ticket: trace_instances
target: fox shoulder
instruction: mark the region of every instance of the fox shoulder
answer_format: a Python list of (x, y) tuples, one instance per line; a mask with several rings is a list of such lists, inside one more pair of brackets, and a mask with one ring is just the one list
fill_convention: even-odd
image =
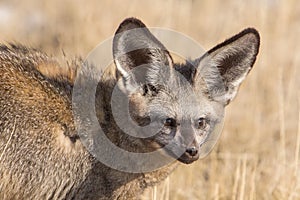
[[(69, 94), (71, 94), (69, 80), (71, 80), (71, 75), (66, 73), (67, 70), (60, 66), (58, 61), (44, 53), (35, 49), (16, 44), (9, 44), (7, 45), (0, 45), (0, 90), (1, 94), (0, 103), (0, 113), (2, 116), (7, 115), (12, 116), (6, 119), (10, 120), (9, 124), (13, 124), (12, 120), (16, 116), (22, 116), (24, 122), (28, 122), (27, 125), (34, 121), (37, 122), (53, 123), (58, 120), (62, 125), (68, 129), (63, 132), (71, 137), (75, 137), (74, 132), (73, 122), (70, 98)], [(0, 121), (5, 119), (0, 117)], [(62, 71), (57, 70), (61, 67)], [(63, 79), (67, 81), (60, 81)], [(18, 126), (22, 126), (20, 123)]]

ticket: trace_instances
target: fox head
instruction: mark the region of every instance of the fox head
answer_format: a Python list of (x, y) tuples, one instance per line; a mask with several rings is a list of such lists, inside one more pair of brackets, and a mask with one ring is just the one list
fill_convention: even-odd
[[(126, 98), (129, 116), (136, 128), (128, 129), (127, 133), (132, 134), (134, 131), (134, 136), (143, 138), (144, 145), (151, 150), (162, 148), (170, 156), (184, 163), (191, 163), (199, 158), (205, 150), (205, 144), (216, 139), (213, 134), (219, 129), (224, 117), (224, 109), (233, 99), (236, 95), (240, 85), (253, 66), (259, 49), (259, 34), (255, 29), (249, 28), (243, 31), (208, 51), (197, 59), (180, 64), (176, 64), (166, 48), (146, 27), (139, 19), (129, 18), (122, 22), (117, 30), (113, 40), (113, 55), (119, 80), (117, 85), (120, 91)], [(125, 119), (125, 124), (130, 123)]]

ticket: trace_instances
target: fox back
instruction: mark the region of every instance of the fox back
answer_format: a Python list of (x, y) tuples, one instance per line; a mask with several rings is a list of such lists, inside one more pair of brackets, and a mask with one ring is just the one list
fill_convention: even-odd
[[(110, 66), (103, 74), (99, 82), (97, 77), (93, 76), (93, 67), (78, 60), (74, 61), (72, 66), (65, 65), (37, 50), (14, 44), (0, 45), (0, 199), (137, 199), (144, 189), (165, 179), (173, 170), (179, 162), (188, 164), (198, 160), (206, 149), (215, 132), (224, 119), (224, 109), (234, 98), (240, 85), (253, 66), (259, 49), (259, 33), (250, 27), (194, 59), (182, 64), (174, 63), (172, 56), (159, 40), (155, 38), (140, 20), (131, 17), (122, 22), (116, 32), (113, 42), (114, 65)], [(90, 147), (86, 145), (82, 136), (86, 132), (81, 132), (77, 125), (92, 129), (95, 126), (88, 126), (88, 116), (78, 116), (74, 106), (74, 89), (79, 70), (84, 72), (85, 81), (79, 83), (83, 85), (92, 82), (97, 84), (95, 99), (96, 117), (105, 135), (114, 145), (129, 152), (145, 154), (159, 150), (158, 159), (147, 161), (148, 157), (130, 160), (130, 164), (144, 167), (168, 158), (170, 162), (150, 171), (130, 172), (102, 164), (91, 150), (104, 155), (109, 152), (98, 147), (99, 142), (93, 139), (99, 132), (95, 128)], [(128, 157), (119, 157), (110, 158), (120, 165)]]

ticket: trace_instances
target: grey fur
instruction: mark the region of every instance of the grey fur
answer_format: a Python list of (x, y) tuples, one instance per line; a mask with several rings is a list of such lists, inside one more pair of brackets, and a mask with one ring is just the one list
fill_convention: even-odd
[[(72, 109), (72, 90), (77, 70), (81, 68), (81, 60), (74, 61), (71, 66), (63, 66), (54, 59), (39, 51), (19, 45), (0, 45), (0, 199), (138, 199), (145, 188), (153, 185), (163, 180), (175, 169), (178, 162), (176, 161), (153, 172), (137, 173), (127, 173), (110, 168), (97, 161), (86, 149), (82, 144), (76, 130)], [(149, 49), (135, 52), (143, 61), (137, 61), (135, 56), (130, 56), (121, 50), (134, 41), (122, 38), (122, 32), (136, 28), (145, 28), (144, 24), (135, 18), (125, 19), (116, 33), (121, 35), (114, 40), (114, 58), (124, 70), (120, 71), (114, 65), (106, 71), (97, 89), (96, 98), (97, 117), (107, 136), (118, 146), (133, 152), (145, 152), (152, 151), (169, 143), (173, 144), (165, 154), (185, 163), (190, 163), (197, 160), (197, 154), (192, 156), (186, 152), (182, 155), (176, 155), (178, 148), (188, 149), (192, 146), (199, 149), (202, 144), (216, 124), (222, 121), (224, 107), (233, 99), (241, 82), (254, 64), (259, 46), (259, 34), (253, 29), (247, 29), (209, 51), (202, 57), (190, 63), (183, 65), (175, 64), (168, 52), (161, 43), (148, 32), (136, 36), (136, 44), (141, 39), (147, 44)], [(110, 105), (112, 89), (117, 85), (129, 101), (131, 117), (140, 125), (149, 123), (149, 116), (155, 116), (163, 127), (157, 135), (147, 139), (141, 139), (129, 136), (120, 130), (113, 120)], [(209, 129), (196, 129), (194, 122), (201, 117), (210, 119)], [(140, 64), (148, 65), (143, 73), (138, 75), (130, 71)], [(162, 121), (167, 118), (172, 118), (176, 119), (176, 124), (171, 126)], [(150, 49), (151, 54), (145, 54)]]

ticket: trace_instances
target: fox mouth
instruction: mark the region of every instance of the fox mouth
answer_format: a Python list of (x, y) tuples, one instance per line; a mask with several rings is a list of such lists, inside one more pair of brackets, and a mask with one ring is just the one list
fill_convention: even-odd
[(181, 162), (185, 164), (190, 164), (199, 159), (199, 153), (196, 155), (192, 156), (186, 152), (183, 153), (180, 157), (170, 150), (165, 149), (167, 150), (165, 152), (170, 156)]
[(199, 154), (198, 154), (194, 156), (187, 155), (186, 151), (184, 154), (180, 156), (177, 160), (185, 164), (189, 164), (193, 163), (193, 162), (198, 160), (199, 158)]

